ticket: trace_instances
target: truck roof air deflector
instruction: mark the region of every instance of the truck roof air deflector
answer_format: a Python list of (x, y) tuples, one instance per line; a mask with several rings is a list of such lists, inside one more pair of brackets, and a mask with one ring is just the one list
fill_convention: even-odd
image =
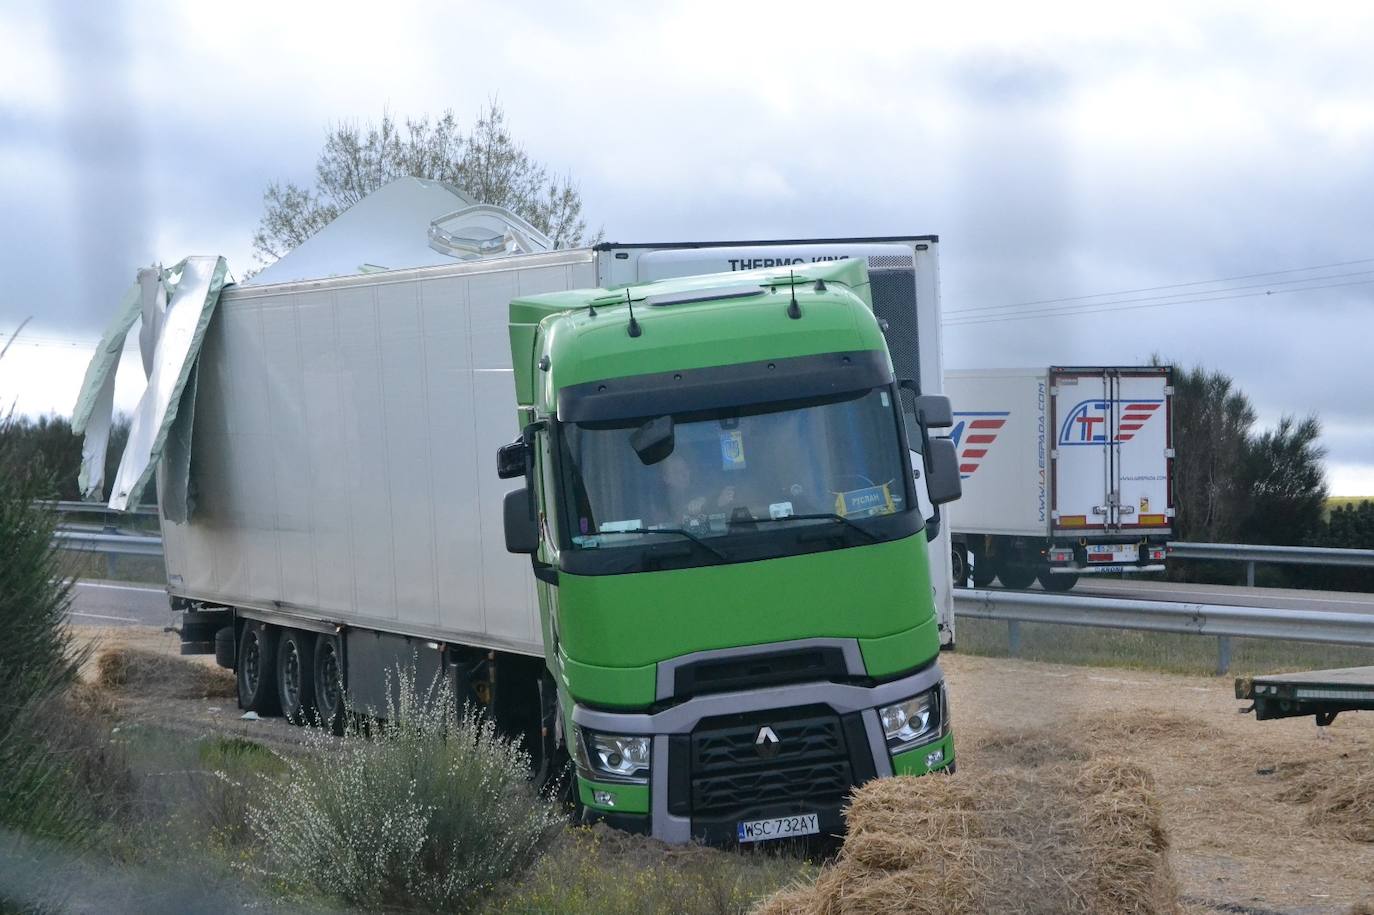
[(647, 304), (651, 306), (669, 306), (750, 297), (760, 294), (764, 291), (760, 285), (745, 285), (740, 286), (684, 291), (647, 297)]

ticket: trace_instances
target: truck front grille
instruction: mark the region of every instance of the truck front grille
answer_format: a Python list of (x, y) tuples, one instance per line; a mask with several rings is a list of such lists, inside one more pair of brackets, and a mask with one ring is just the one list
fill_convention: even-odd
[(852, 776), (847, 760), (694, 778), (692, 784), (693, 814), (704, 815), (742, 811), (752, 807), (801, 802), (817, 805), (836, 803), (843, 799), (852, 786)]
[[(848, 740), (840, 717), (825, 707), (814, 707), (702, 720), (691, 736), (690, 769), (692, 812), (696, 816), (716, 814), (805, 800), (812, 803), (839, 803), (854, 784)], [(770, 737), (759, 740), (767, 727)]]

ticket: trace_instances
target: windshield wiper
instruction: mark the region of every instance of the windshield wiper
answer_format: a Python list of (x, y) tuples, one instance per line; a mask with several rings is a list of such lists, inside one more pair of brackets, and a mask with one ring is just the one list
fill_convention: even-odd
[(744, 521), (731, 521), (730, 526), (737, 524), (751, 524), (774, 523), (796, 520), (832, 520), (846, 525), (861, 534), (872, 542), (877, 542), (880, 537), (850, 519), (835, 513), (804, 513), (802, 514), (791, 514), (779, 517), (755, 518)]
[(617, 529), (613, 531), (598, 532), (601, 534), (676, 534), (685, 537), (717, 557), (722, 561), (729, 561), (729, 557), (723, 552), (707, 543), (700, 537), (682, 528), (668, 528), (664, 527), (652, 528), (642, 528)]

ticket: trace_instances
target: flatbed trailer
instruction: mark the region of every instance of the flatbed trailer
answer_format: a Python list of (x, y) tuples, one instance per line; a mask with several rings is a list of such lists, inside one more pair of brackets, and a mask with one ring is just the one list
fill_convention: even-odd
[(1318, 726), (1327, 726), (1343, 711), (1374, 710), (1374, 666), (1367, 666), (1250, 677), (1237, 677), (1236, 682), (1237, 699), (1254, 701), (1250, 711), (1254, 711), (1258, 720), (1263, 720), (1314, 715)]

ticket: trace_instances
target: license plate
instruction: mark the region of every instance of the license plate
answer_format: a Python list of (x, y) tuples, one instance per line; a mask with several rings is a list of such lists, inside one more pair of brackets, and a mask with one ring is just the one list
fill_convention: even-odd
[(1088, 548), (1087, 557), (1089, 562), (1129, 562), (1139, 558), (1136, 549), (1131, 546), (1100, 546)]
[(738, 822), (737, 830), (739, 842), (744, 843), (815, 834), (819, 833), (818, 815), (814, 813)]
[(1120, 565), (1108, 565), (1104, 566), (1094, 567), (1095, 571), (1107, 573), (1123, 573), (1127, 571), (1127, 567)]

